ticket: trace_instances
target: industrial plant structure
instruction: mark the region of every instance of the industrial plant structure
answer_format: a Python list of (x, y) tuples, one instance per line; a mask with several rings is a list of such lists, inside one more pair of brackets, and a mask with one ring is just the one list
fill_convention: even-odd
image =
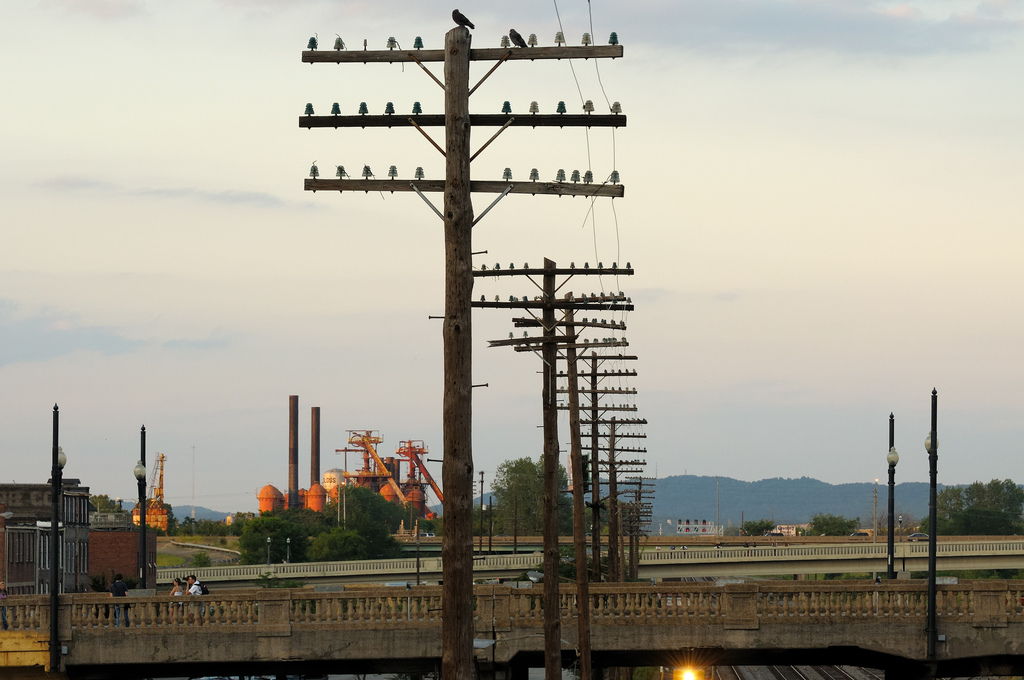
[[(289, 481), (287, 495), (269, 483), (258, 492), (259, 513), (288, 508), (306, 508), (317, 511), (324, 511), (328, 497), (337, 500), (344, 485), (370, 489), (391, 502), (414, 507), (420, 517), (432, 518), (434, 514), (429, 510), (426, 486), (430, 487), (440, 502), (444, 500), (441, 490), (426, 467), (428, 449), (421, 440), (400, 441), (395, 456), (380, 458), (376, 447), (383, 441), (378, 431), (368, 430), (350, 430), (346, 448), (336, 450), (346, 454), (345, 470), (327, 470), (321, 484), (320, 463), (320, 407), (312, 407), (311, 458), (310, 486), (307, 490), (298, 488), (298, 397), (293, 395), (289, 397)], [(359, 453), (362, 458), (362, 468), (356, 471), (348, 471), (347, 453)]]

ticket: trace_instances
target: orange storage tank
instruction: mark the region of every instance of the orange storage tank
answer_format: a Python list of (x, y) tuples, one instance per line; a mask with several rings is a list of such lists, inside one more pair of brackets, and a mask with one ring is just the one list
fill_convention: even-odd
[(326, 490), (321, 484), (314, 482), (305, 495), (305, 507), (318, 512), (323, 511), (326, 504), (326, 498), (327, 494)]
[(284, 496), (276, 487), (268, 484), (258, 492), (259, 512), (263, 513), (283, 508), (284, 504)]

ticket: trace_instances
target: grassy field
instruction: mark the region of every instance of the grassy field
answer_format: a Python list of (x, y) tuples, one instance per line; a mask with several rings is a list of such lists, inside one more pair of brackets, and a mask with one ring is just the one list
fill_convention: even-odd
[(186, 564), (186, 556), (163, 553), (157, 553), (157, 567), (165, 567), (182, 566)]
[[(236, 560), (238, 556), (216, 550), (207, 550), (202, 546), (207, 546), (237, 550), (238, 537), (230, 536), (226, 537), (210, 536), (159, 536), (157, 544), (157, 567), (185, 567), (190, 566), (192, 556), (199, 552), (206, 552), (215, 563), (232, 562)], [(173, 545), (181, 543), (194, 544), (195, 548), (179, 545)]]

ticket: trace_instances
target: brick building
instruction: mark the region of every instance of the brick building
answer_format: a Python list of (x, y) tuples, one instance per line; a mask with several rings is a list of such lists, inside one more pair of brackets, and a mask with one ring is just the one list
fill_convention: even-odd
[[(0, 504), (5, 508), (3, 521), (3, 567), (4, 579), (11, 594), (45, 594), (49, 592), (51, 563), (51, 484), (0, 484)], [(63, 479), (62, 503), (59, 512), (59, 537), (57, 566), (61, 569), (60, 586), (61, 592), (83, 592), (89, 589), (89, 488), (81, 485), (79, 479)]]
[[(138, 528), (134, 526), (130, 512), (117, 512), (113, 513), (93, 513), (91, 518), (89, 538), (90, 561), (88, 574), (90, 578), (102, 578), (107, 585), (113, 582), (115, 574), (120, 573), (127, 579), (139, 577), (140, 573), (138, 562), (139, 537)], [(146, 538), (147, 566), (147, 586), (154, 589), (156, 582), (156, 574), (157, 534), (149, 531)]]

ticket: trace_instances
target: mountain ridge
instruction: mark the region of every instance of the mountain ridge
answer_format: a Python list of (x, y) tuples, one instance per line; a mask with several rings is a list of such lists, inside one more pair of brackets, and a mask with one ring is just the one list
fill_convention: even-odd
[[(814, 514), (824, 513), (860, 518), (862, 527), (871, 527), (875, 511), (875, 491), (877, 487), (877, 516), (880, 524), (886, 516), (888, 500), (888, 483), (857, 482), (833, 485), (810, 477), (790, 478), (777, 477), (748, 482), (728, 477), (678, 475), (656, 479), (652, 512), (654, 528), (668, 520), (707, 520), (711, 522), (720, 517), (722, 526), (739, 526), (742, 521), (774, 518), (776, 524), (800, 524), (808, 522)], [(915, 525), (928, 513), (929, 485), (924, 482), (905, 482), (894, 485), (895, 513), (904, 515), (904, 526)]]

